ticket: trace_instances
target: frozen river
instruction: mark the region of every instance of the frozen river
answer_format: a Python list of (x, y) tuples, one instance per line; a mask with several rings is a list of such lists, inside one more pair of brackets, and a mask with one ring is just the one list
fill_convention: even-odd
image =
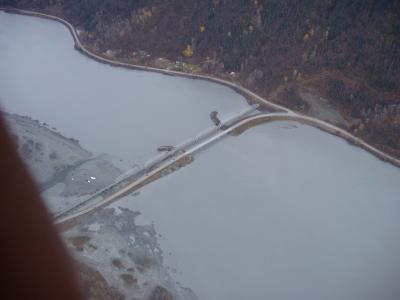
[[(154, 222), (166, 265), (170, 267), (176, 280), (193, 289), (201, 300), (241, 299), (305, 300), (316, 299), (364, 300), (374, 299), (397, 300), (400, 294), (400, 170), (347, 143), (343, 140), (308, 126), (292, 122), (276, 122), (254, 128), (237, 137), (228, 137), (196, 156), (194, 163), (142, 189), (138, 196), (130, 196), (112, 205), (140, 211), (148, 222)], [(244, 98), (227, 88), (211, 83), (111, 67), (91, 60), (73, 50), (72, 37), (64, 26), (51, 21), (28, 17), (10, 15), (0, 12), (0, 103), (6, 111), (32, 117), (57, 128), (63, 135), (79, 139), (84, 147), (96, 153), (109, 153), (131, 161), (141, 161), (152, 156), (159, 145), (177, 143), (212, 125), (209, 116), (211, 111), (217, 110), (224, 119), (248, 107)]]
[(131, 161), (143, 161), (145, 157), (153, 157), (158, 146), (175, 144), (193, 136), (202, 130), (213, 125), (210, 119), (210, 112), (217, 111), (222, 120), (246, 109), (248, 105), (244, 98), (228, 88), (205, 81), (187, 79), (140, 71), (133, 71), (101, 64), (86, 57), (73, 49), (73, 39), (66, 27), (53, 21), (31, 17), (12, 15), (0, 12), (0, 103), (6, 111), (29, 116), (56, 127), (61, 134), (78, 139), (85, 148), (96, 153), (109, 153)]

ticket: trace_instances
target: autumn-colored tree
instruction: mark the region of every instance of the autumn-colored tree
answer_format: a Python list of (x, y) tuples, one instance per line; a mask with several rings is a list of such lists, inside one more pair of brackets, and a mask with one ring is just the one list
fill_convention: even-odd
[(192, 47), (191, 45), (187, 45), (186, 49), (182, 52), (185, 57), (189, 57), (193, 56), (194, 52)]

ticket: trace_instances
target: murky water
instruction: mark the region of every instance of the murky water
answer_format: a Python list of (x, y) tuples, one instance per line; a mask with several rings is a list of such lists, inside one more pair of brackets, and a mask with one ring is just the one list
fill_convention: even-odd
[(192, 287), (201, 299), (347, 299), (351, 300), (382, 299), (397, 299), (400, 294), (400, 170), (347, 143), (343, 140), (308, 126), (292, 122), (278, 122), (251, 129), (238, 138), (229, 137), (200, 154), (191, 165), (142, 189), (139, 196), (127, 198), (113, 205), (140, 211), (162, 236), (160, 242), (166, 264), (177, 271), (176, 278), (185, 285)]
[(55, 127), (64, 135), (79, 139), (84, 147), (97, 153), (107, 153), (120, 156), (125, 159), (143, 161), (143, 157), (153, 157), (158, 146), (175, 144), (196, 134), (202, 130), (213, 125), (209, 115), (214, 110), (219, 112), (222, 119), (232, 116), (248, 107), (244, 98), (228, 88), (204, 81), (193, 80), (140, 71), (135, 71), (112, 67), (89, 59), (73, 49), (73, 40), (68, 30), (62, 25), (53, 21), (30, 17), (13, 15), (0, 12), (0, 102), (6, 111), (32, 117)]
[[(277, 122), (253, 128), (237, 138), (229, 137), (198, 155), (193, 164), (142, 189), (139, 196), (126, 198), (113, 205), (141, 211), (145, 220), (154, 221), (156, 230), (161, 234), (160, 243), (164, 253), (165, 264), (175, 271), (176, 280), (192, 288), (201, 299), (305, 299), (390, 299), (397, 299), (400, 294), (400, 170), (345, 142), (311, 127), (291, 122)], [(225, 118), (248, 107), (243, 98), (229, 89), (210, 83), (116, 68), (94, 62), (73, 50), (72, 38), (62, 25), (46, 20), (0, 13), (0, 102), (7, 111), (30, 116), (57, 127), (62, 134), (79, 139), (88, 150), (113, 154), (129, 160), (141, 160), (154, 154), (156, 147), (163, 144), (174, 144), (212, 125), (208, 113), (217, 109)]]

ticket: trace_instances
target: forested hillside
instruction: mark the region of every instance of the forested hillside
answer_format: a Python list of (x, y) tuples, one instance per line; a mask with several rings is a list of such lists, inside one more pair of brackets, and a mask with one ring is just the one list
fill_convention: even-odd
[[(237, 81), (260, 94), (304, 113), (313, 114), (321, 110), (320, 103), (314, 99), (324, 99), (325, 106), (341, 115), (345, 119), (337, 123), (392, 154), (400, 156), (400, 1), (394, 0), (181, 0), (0, 0), (1, 4), (43, 11), (64, 17), (80, 29), (82, 39), (92, 51), (133, 63), (180, 69), (185, 71), (207, 73)], [(325, 118), (321, 112), (318, 117)]]

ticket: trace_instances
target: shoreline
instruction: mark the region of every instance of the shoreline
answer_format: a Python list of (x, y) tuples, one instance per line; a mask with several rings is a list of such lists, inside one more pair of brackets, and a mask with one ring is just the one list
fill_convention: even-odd
[(90, 51), (81, 43), (75, 28), (71, 23), (59, 17), (39, 12), (10, 8), (0, 7), (0, 11), (7, 13), (35, 17), (55, 21), (67, 27), (74, 41), (74, 48), (82, 54), (100, 63), (116, 67), (124, 68), (124, 69), (157, 73), (169, 76), (174, 76), (183, 77), (188, 79), (203, 80), (217, 84), (220, 84), (233, 90), (245, 98), (247, 102), (254, 102), (275, 110), (280, 111), (291, 112), (291, 110), (287, 108), (269, 101), (250, 91), (230, 81), (207, 75), (182, 72), (152, 67), (121, 62), (117, 60), (110, 59)]
[(400, 168), (400, 160), (388, 155), (387, 154), (363, 141), (362, 139), (358, 138), (344, 130), (337, 127), (326, 122), (318, 120), (314, 118), (306, 116), (298, 115), (275, 115), (272, 114), (268, 115), (259, 115), (254, 119), (247, 119), (247, 122), (239, 126), (232, 129), (231, 134), (235, 135), (239, 135), (252, 128), (261, 125), (276, 121), (294, 121), (299, 123), (308, 125), (340, 138), (344, 140), (350, 144), (350, 145), (358, 147), (365, 151), (366, 151), (378, 159), (384, 162), (389, 163), (394, 166)]
[[(389, 162), (395, 167), (400, 167), (400, 160), (391, 160), (382, 155), (382, 152), (376, 152), (368, 145), (359, 141), (357, 138), (342, 130), (337, 130), (335, 127), (328, 124), (324, 127), (313, 119), (308, 117), (290, 115), (283, 113), (264, 113), (257, 115), (248, 117), (241, 121), (233, 125), (217, 136), (211, 143), (228, 135), (239, 135), (252, 127), (275, 121), (293, 121), (308, 125), (343, 139), (351, 145), (356, 145), (362, 150), (366, 151), (380, 160), (384, 162)], [(191, 156), (200, 150), (195, 148), (169, 160), (155, 169), (137, 179), (120, 190), (93, 205), (75, 213), (56, 219), (55, 223), (61, 231), (79, 223), (82, 217), (110, 204), (152, 182), (157, 180), (165, 175), (165, 171), (176, 166), (181, 167), (185, 165), (191, 160)]]
[[(279, 112), (283, 112), (287, 115), (274, 116), (275, 120), (292, 120), (305, 123), (331, 134), (335, 135), (346, 140), (350, 143), (359, 147), (369, 152), (381, 160), (390, 163), (396, 167), (400, 167), (400, 160), (378, 149), (347, 131), (325, 121), (320, 120), (316, 118), (302, 115), (283, 106), (274, 103), (235, 83), (208, 75), (194, 74), (151, 67), (125, 63), (103, 57), (88, 50), (83, 46), (73, 25), (67, 21), (59, 17), (38, 12), (6, 7), (0, 7), (0, 11), (7, 13), (16, 14), (46, 19), (58, 22), (66, 26), (73, 38), (74, 42), (74, 48), (84, 55), (101, 63), (115, 67), (119, 67), (131, 70), (135, 70), (153, 72), (171, 76), (177, 76), (190, 79), (204, 80), (230, 88), (244, 97), (249, 102), (253, 101), (264, 106)], [(271, 121), (271, 116), (268, 117), (264, 115), (262, 116), (268, 119), (262, 123)]]

